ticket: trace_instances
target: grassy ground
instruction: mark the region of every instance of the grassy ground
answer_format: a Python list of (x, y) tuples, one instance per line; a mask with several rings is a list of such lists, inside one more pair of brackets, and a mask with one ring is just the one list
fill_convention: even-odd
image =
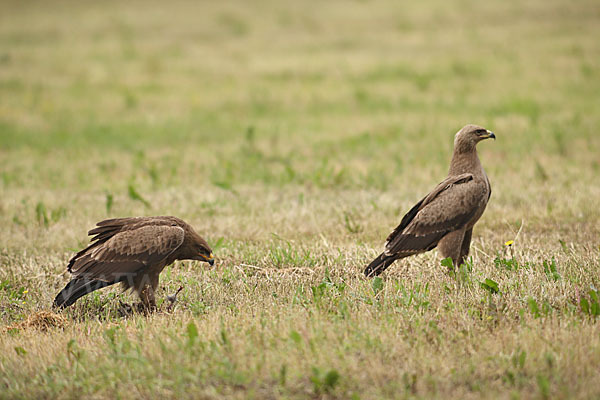
[[(0, 19), (0, 398), (150, 397), (231, 398), (599, 398), (600, 394), (599, 275), (600, 265), (600, 148), (598, 100), (600, 89), (600, 9), (596, 1), (429, 1), (400, 4), (394, 1), (275, 2), (1, 2)], [(87, 242), (86, 233), (98, 220), (117, 216), (174, 214), (190, 222), (212, 244), (219, 261), (212, 271), (195, 262), (177, 262), (162, 273), (160, 298), (184, 286), (175, 310), (121, 318), (118, 304), (137, 299), (110, 289), (94, 293), (58, 316), (50, 312), (51, 300), (67, 281), (66, 261)], [(449, 272), (435, 251), (397, 263), (382, 279), (365, 280), (360, 272), (382, 248), (384, 238), (411, 206), (445, 176), (454, 133), (468, 121), (495, 130), (499, 140), (481, 143), (479, 153), (494, 188), (491, 201), (475, 232), (470, 265)]]

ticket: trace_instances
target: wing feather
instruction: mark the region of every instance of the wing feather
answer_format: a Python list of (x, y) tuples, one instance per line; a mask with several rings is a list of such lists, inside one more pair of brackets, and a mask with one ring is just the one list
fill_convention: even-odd
[(476, 213), (482, 200), (487, 196), (486, 185), (474, 180), (473, 175), (468, 173), (452, 177), (448, 177), (406, 214), (401, 223), (390, 235), (387, 240), (385, 254), (390, 255), (406, 256), (419, 253), (433, 249), (442, 237), (468, 223)]
[(135, 217), (123, 218), (109, 219), (98, 222), (96, 227), (89, 231), (87, 235), (92, 236), (91, 241), (105, 241), (117, 233), (126, 230), (131, 230), (139, 228), (143, 226), (152, 225), (178, 225), (178, 219), (174, 217), (164, 217), (160, 216), (158, 217)]
[(124, 275), (136, 272), (142, 268), (154, 265), (163, 261), (177, 249), (183, 242), (185, 233), (183, 228), (178, 226), (162, 225), (143, 225), (133, 229), (129, 229), (118, 232), (103, 242), (95, 242), (77, 254), (69, 263), (70, 271), (76, 277), (85, 277), (89, 279), (111, 280), (118, 275)]
[(75, 261), (83, 258), (92, 249), (100, 247), (118, 233), (131, 230), (135, 230), (141, 227), (150, 225), (155, 226), (165, 225), (172, 226), (179, 226), (179, 222), (183, 222), (176, 217), (159, 216), (157, 217), (134, 217), (110, 219), (104, 220), (97, 223), (95, 228), (91, 229), (88, 233), (89, 236), (92, 236), (90, 245), (86, 248), (78, 252), (70, 261), (67, 268), (72, 273)]

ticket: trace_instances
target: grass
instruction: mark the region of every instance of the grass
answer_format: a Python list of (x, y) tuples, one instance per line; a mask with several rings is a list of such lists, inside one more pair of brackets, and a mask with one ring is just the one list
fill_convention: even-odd
[[(405, 5), (382, 0), (306, 4), (268, 1), (194, 4), (177, 0), (166, 5), (156, 2), (2, 2), (0, 13), (0, 398), (149, 397), (224, 398), (598, 398), (599, 362), (600, 176), (597, 98), (600, 87), (598, 6), (592, 1), (462, 1), (458, 4), (434, 0)], [(177, 262), (161, 274), (160, 302), (183, 285), (176, 308), (151, 315), (121, 316), (120, 303), (138, 300), (113, 288), (94, 293), (59, 315), (49, 312), (52, 299), (69, 279), (64, 269), (70, 256), (87, 243), (86, 232), (99, 220), (114, 216), (175, 214), (191, 223), (212, 245), (219, 261), (213, 270), (194, 262)], [(382, 250), (383, 240), (410, 207), (445, 176), (454, 133), (468, 121), (493, 129), (499, 140), (480, 144), (479, 153), (494, 190), (486, 213), (476, 227), (470, 262), (454, 270), (433, 251), (398, 263), (380, 279), (364, 280), (361, 269)]]

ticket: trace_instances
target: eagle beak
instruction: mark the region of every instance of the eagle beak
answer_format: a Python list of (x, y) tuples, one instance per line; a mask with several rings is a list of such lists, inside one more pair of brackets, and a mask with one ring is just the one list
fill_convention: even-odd
[(495, 140), (496, 138), (495, 134), (492, 131), (488, 130), (487, 129), (487, 133), (481, 136), (484, 139), (491, 138)]
[(212, 253), (210, 253), (210, 255), (208, 257), (203, 254), (199, 254), (201, 258), (205, 261), (211, 266), (213, 266), (215, 261)]

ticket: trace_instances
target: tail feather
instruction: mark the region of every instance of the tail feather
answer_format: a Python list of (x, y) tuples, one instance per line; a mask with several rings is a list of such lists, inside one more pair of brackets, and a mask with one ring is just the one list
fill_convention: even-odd
[(112, 285), (117, 282), (109, 282), (84, 278), (75, 278), (68, 283), (58, 294), (54, 300), (53, 305), (58, 308), (64, 308), (70, 306), (74, 303), (81, 297), (87, 294), (104, 287)]
[(377, 257), (365, 268), (364, 273), (368, 277), (372, 277), (380, 275), (386, 269), (398, 258), (392, 255), (386, 255), (384, 252)]

